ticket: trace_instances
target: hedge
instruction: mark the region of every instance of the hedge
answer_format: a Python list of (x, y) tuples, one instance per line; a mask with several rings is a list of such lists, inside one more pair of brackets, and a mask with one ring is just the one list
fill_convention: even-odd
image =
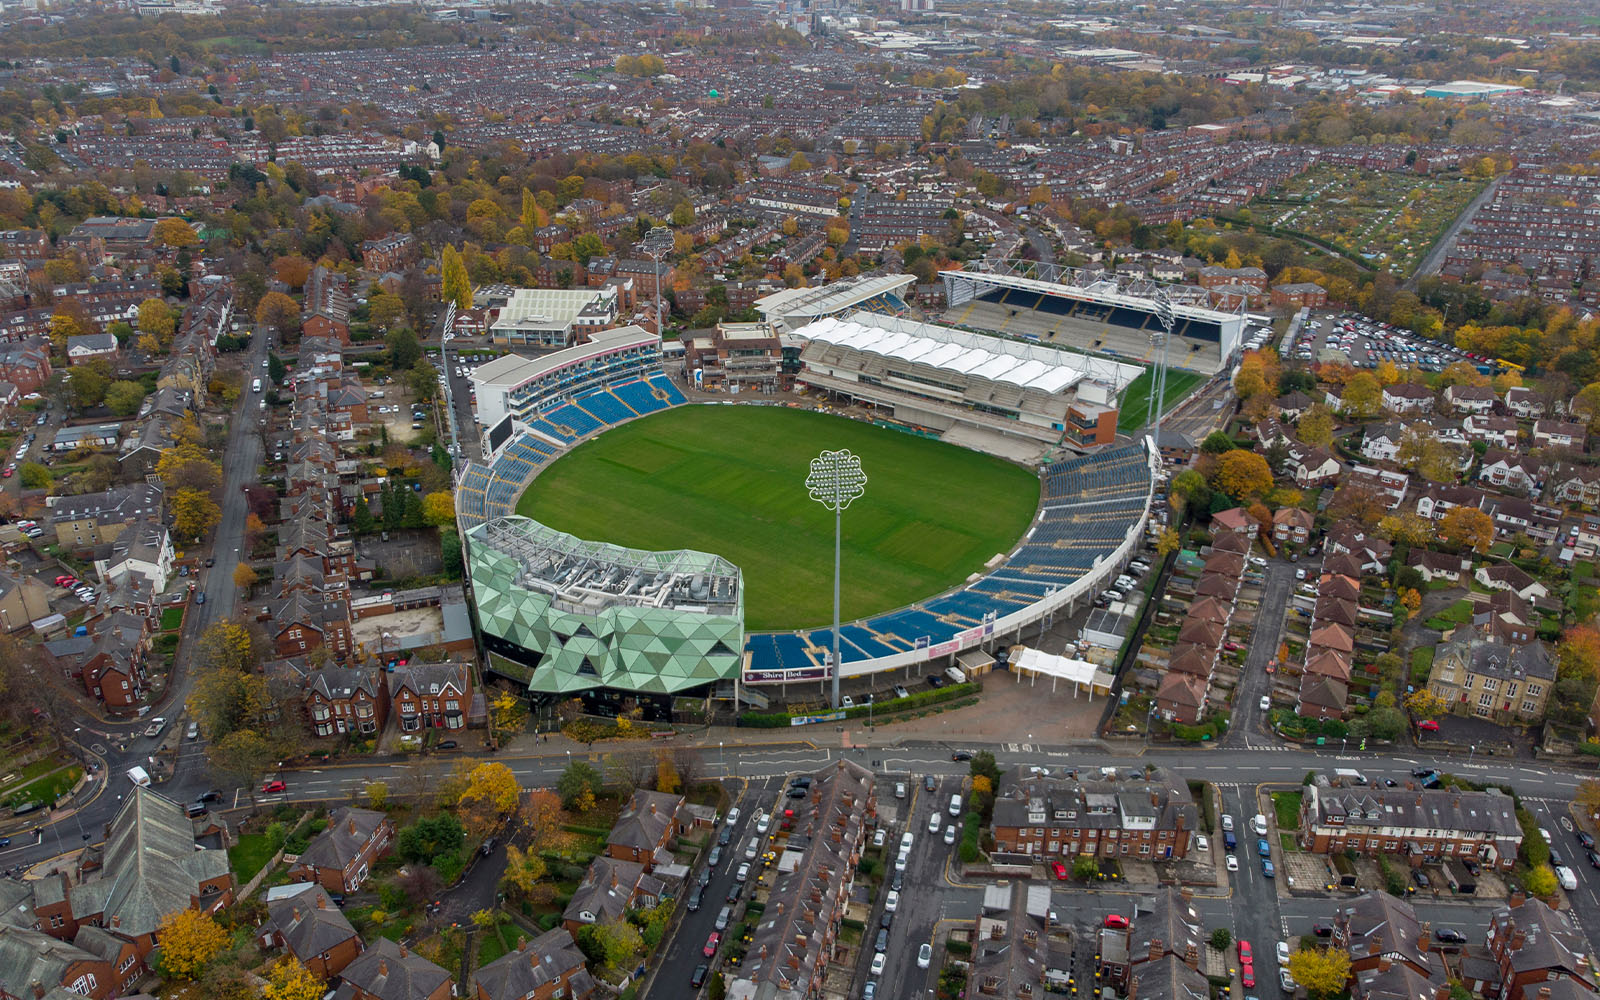
[(969, 811), (966, 815), (964, 821), (964, 830), (960, 844), (959, 855), (963, 863), (971, 863), (977, 860), (979, 852), (979, 841), (982, 825), (980, 816), (975, 811)]
[[(982, 688), (977, 683), (969, 682), (909, 694), (907, 697), (854, 706), (844, 710), (845, 717), (851, 719), (911, 710), (931, 705), (940, 704), (979, 694)], [(738, 718), (738, 725), (747, 728), (788, 728), (791, 724), (791, 715), (787, 713), (768, 713), (744, 712)]]

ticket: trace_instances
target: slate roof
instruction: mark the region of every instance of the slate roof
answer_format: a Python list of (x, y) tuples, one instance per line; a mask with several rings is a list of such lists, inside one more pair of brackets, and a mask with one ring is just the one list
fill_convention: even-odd
[(478, 969), (474, 984), (492, 1000), (520, 1000), (574, 970), (575, 974), (569, 982), (571, 996), (582, 997), (594, 989), (594, 983), (584, 965), (584, 957), (566, 928), (555, 928), (530, 941), (523, 942), (517, 949)]
[[(1127, 778), (1073, 778), (1053, 774), (1039, 775), (1019, 766), (1002, 775), (994, 806), (993, 824), (998, 827), (1039, 826), (1029, 819), (1030, 802), (1042, 806), (1049, 822), (1064, 823), (1079, 829), (1121, 829), (1126, 809), (1137, 809), (1143, 814), (1151, 809), (1149, 795), (1156, 794), (1155, 829), (1176, 829), (1180, 815), (1187, 830), (1198, 830), (1198, 812), (1186, 785), (1164, 768), (1156, 768), (1148, 778), (1141, 772)], [(1065, 816), (1076, 812), (1075, 819)]]
[(82, 916), (102, 913), (104, 923), (131, 937), (154, 933), (166, 916), (189, 907), (201, 895), (199, 882), (229, 875), (230, 867), (225, 851), (196, 850), (193, 826), (183, 807), (146, 787), (135, 785), (113, 822), (103, 853), (105, 867), (69, 891), (73, 913)]
[(640, 863), (598, 855), (592, 861), (583, 880), (575, 890), (563, 914), (563, 919), (587, 923), (584, 913), (591, 914), (595, 923), (606, 923), (619, 918), (625, 913), (644, 874), (644, 866)]
[(1535, 642), (1524, 645), (1511, 645), (1483, 638), (1474, 629), (1458, 629), (1451, 638), (1437, 647), (1436, 660), (1447, 657), (1463, 664), (1468, 672), (1482, 676), (1496, 677), (1505, 680), (1521, 680), (1530, 677), (1550, 681), (1556, 677), (1556, 667), (1547, 654), (1542, 643)]
[(1147, 913), (1142, 909), (1133, 923), (1137, 939), (1130, 947), (1131, 956), (1148, 956), (1152, 942), (1160, 941), (1164, 954), (1174, 954), (1182, 958), (1192, 946), (1199, 955), (1205, 949), (1207, 936), (1202, 918), (1189, 899), (1178, 889), (1168, 886), (1158, 889)]
[(424, 1000), (452, 977), (446, 970), (386, 938), (380, 937), (341, 972), (342, 983), (335, 995), (335, 1000), (353, 1000), (355, 993), (352, 985), (381, 1000)]
[(281, 935), (289, 952), (302, 961), (330, 950), (357, 935), (352, 926), (321, 886), (315, 883), (303, 883), (307, 888), (293, 896), (269, 901), (267, 905), (269, 916), (263, 927)]
[(1522, 834), (1509, 797), (1499, 794), (1448, 789), (1359, 788), (1351, 789), (1329, 789), (1313, 785), (1318, 821), (1353, 828), (1382, 827), (1403, 830), (1440, 830), (1489, 835), (1520, 842)]
[(1559, 969), (1586, 980), (1593, 971), (1591, 949), (1581, 927), (1576, 924), (1569, 912), (1553, 910), (1542, 901), (1530, 899), (1514, 910), (1507, 907), (1499, 908), (1492, 917), (1490, 930), (1495, 939), (1520, 931), (1526, 934), (1521, 947), (1510, 952), (1512, 973), (1543, 969)]
[(682, 796), (638, 788), (634, 793), (612, 828), (607, 840), (608, 845), (654, 851), (661, 843), (682, 801)]
[(343, 870), (371, 840), (386, 818), (386, 814), (378, 811), (351, 807), (341, 807), (332, 814), (328, 826), (309, 843), (305, 851), (300, 854), (299, 863), (314, 867)]
[(1210, 993), (1209, 981), (1200, 972), (1188, 966), (1177, 955), (1167, 954), (1157, 961), (1140, 964), (1134, 978), (1138, 1000), (1208, 1000)]
[(0, 926), (0, 984), (13, 995), (28, 995), (31, 984), (38, 983), (48, 988), (60, 985), (66, 972), (74, 963), (97, 960), (101, 957), (74, 944), (59, 940), (34, 929), (15, 926)]
[(1353, 960), (1388, 955), (1410, 965), (1425, 968), (1428, 963), (1426, 951), (1418, 947), (1421, 925), (1411, 904), (1381, 891), (1371, 891), (1360, 896), (1337, 912), (1336, 919), (1346, 928), (1348, 949)]

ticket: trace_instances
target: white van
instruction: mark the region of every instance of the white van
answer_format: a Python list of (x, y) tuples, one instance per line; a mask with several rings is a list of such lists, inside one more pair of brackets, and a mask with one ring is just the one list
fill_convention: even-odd
[(137, 786), (149, 787), (152, 782), (148, 773), (142, 766), (132, 766), (126, 773), (131, 782)]
[(960, 794), (952, 794), (949, 808), (949, 812), (951, 816), (960, 816), (962, 809), (962, 800)]
[(255, 378), (252, 382), (252, 392), (260, 392), (262, 387), (262, 383), (260, 378)]
[(961, 668), (952, 666), (946, 668), (944, 672), (946, 677), (953, 683), (960, 684), (966, 683), (968, 678)]
[(1578, 886), (1575, 874), (1571, 869), (1563, 865), (1557, 865), (1554, 870), (1560, 884), (1563, 889), (1569, 891), (1576, 891)]

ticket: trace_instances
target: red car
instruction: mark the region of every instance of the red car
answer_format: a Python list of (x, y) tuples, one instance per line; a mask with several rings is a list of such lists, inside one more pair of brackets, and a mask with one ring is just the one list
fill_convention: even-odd
[(720, 942), (720, 932), (713, 931), (709, 937), (703, 949), (703, 955), (709, 958), (715, 954)]
[(1068, 868), (1062, 862), (1055, 862), (1051, 865), (1054, 876), (1057, 880), (1067, 880), (1069, 876)]
[(1241, 962), (1247, 965), (1253, 963), (1253, 958), (1252, 947), (1249, 941), (1241, 939), (1237, 943), (1238, 956)]
[(1253, 965), (1249, 964), (1243, 964), (1241, 968), (1241, 977), (1242, 985), (1247, 989), (1255, 987), (1256, 983)]
[(1126, 928), (1130, 925), (1127, 918), (1118, 914), (1108, 914), (1104, 919), (1103, 927), (1110, 928)]
[(1434, 720), (1425, 720), (1416, 724), (1419, 730), (1431, 732), (1437, 732), (1439, 729), (1439, 724)]
[(286, 783), (281, 779), (271, 779), (264, 782), (261, 788), (262, 793), (267, 793), (282, 792), (286, 790)]
[(0, 471), (0, 477), (9, 478), (13, 476), (13, 468), (7, 467)]

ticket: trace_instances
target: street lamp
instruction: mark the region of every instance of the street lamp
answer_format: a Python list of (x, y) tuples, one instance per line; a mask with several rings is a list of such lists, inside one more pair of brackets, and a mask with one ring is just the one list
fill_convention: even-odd
[(847, 449), (834, 451), (825, 450), (810, 463), (810, 470), (805, 481), (810, 497), (836, 514), (833, 602), (832, 694), (831, 705), (837, 709), (840, 704), (840, 676), (841, 672), (840, 647), (840, 542), (842, 527), (842, 512), (855, 500), (863, 495), (867, 479), (861, 468), (860, 458)]
[(724, 771), (724, 776), (726, 776), (726, 770), (723, 752), (724, 743), (719, 740), (719, 769)]
[(1471, 765), (1472, 758), (1475, 753), (1475, 744), (1469, 744), (1469, 757), (1468, 764)]
[(641, 250), (645, 255), (653, 260), (655, 267), (655, 314), (658, 338), (664, 336), (664, 326), (661, 309), (660, 268), (661, 260), (672, 251), (674, 243), (673, 232), (666, 226), (656, 226), (647, 231), (640, 243)]

